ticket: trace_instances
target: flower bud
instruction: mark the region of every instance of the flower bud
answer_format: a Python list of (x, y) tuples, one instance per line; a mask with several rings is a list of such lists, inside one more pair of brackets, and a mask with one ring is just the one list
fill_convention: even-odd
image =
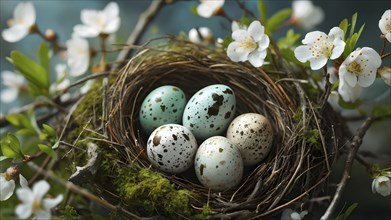
[(45, 37), (48, 41), (53, 42), (57, 40), (57, 34), (51, 29), (47, 29), (45, 32)]

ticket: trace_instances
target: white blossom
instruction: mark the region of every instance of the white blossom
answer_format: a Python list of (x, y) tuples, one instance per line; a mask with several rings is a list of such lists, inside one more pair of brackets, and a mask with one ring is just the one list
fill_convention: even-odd
[(243, 25), (236, 21), (233, 21), (231, 25), (232, 32), (233, 32), (240, 29), (245, 30), (248, 28), (246, 25)]
[(390, 177), (386, 176), (379, 176), (375, 178), (372, 183), (372, 191), (373, 193), (377, 193), (383, 196), (384, 197), (389, 196), (391, 193), (391, 184)]
[(391, 86), (391, 67), (387, 67), (389, 66), (385, 67), (381, 67), (383, 68), (379, 69), (379, 73), (381, 78), (387, 85)]
[(14, 101), (17, 97), (20, 91), (24, 89), (25, 87), (25, 82), (24, 77), (16, 73), (9, 71), (6, 70), (1, 72), (2, 83), (4, 84), (6, 88), (4, 88), (1, 92), (0, 96), (1, 102), (8, 103)]
[(200, 0), (201, 3), (197, 6), (197, 13), (202, 17), (209, 18), (218, 13), (222, 8), (225, 2), (225, 0)]
[(69, 74), (72, 76), (79, 76), (86, 72), (89, 65), (90, 56), (89, 45), (87, 40), (79, 37), (75, 35), (73, 35), (71, 39), (66, 42), (67, 50), (67, 63), (69, 67)]
[(120, 24), (119, 9), (118, 4), (114, 2), (110, 2), (102, 11), (87, 9), (81, 11), (81, 20), (83, 24), (76, 25), (74, 28), (74, 32), (81, 37), (95, 37), (101, 34), (110, 34), (116, 32), (119, 28)]
[(371, 48), (367, 47), (362, 47), (364, 48), (359, 48), (352, 52), (345, 60), (341, 65), (339, 69), (340, 81), (346, 81), (349, 86), (354, 87), (358, 84), (363, 87), (367, 87), (373, 84), (376, 78), (377, 69), (380, 67), (382, 61), (380, 55), (376, 51)]
[(15, 179), (17, 176), (19, 177), (20, 185), (24, 188), (28, 187), (28, 183), (26, 179), (20, 174), (19, 173), (18, 169), (14, 167), (9, 167), (4, 173), (0, 173), (0, 201), (4, 201), (10, 198), (12, 195), (14, 191), (15, 187)]
[(189, 40), (195, 43), (201, 44), (204, 43), (212, 43), (213, 41), (213, 35), (211, 30), (207, 27), (201, 27), (197, 28), (192, 28), (189, 32)]
[(338, 88), (338, 92), (341, 96), (345, 102), (355, 102), (360, 96), (362, 94), (363, 88), (359, 85), (358, 84), (352, 87), (344, 80), (343, 81), (340, 77), (340, 80)]
[(324, 32), (316, 31), (307, 33), (305, 37), (302, 41), (303, 45), (298, 47), (294, 50), (295, 56), (299, 61), (304, 63), (309, 61), (312, 70), (317, 70), (321, 68), (326, 64), (328, 59), (334, 60), (341, 56), (344, 50), (345, 46), (344, 40), (343, 42), (344, 34), (343, 30), (338, 27), (333, 27), (327, 36)]
[(35, 9), (32, 3), (30, 2), (20, 2), (16, 7), (13, 13), (14, 17), (7, 22), (9, 27), (8, 29), (4, 29), (2, 32), (2, 36), (5, 41), (13, 43), (21, 40), (30, 33), (30, 31), (31, 27), (35, 24), (36, 18), (36, 14)]
[(80, 89), (80, 93), (82, 94), (86, 94), (92, 87), (95, 81), (96, 80), (88, 80)]
[(63, 195), (61, 194), (54, 199), (48, 198), (43, 199), (44, 195), (49, 191), (50, 186), (44, 179), (35, 183), (32, 189), (28, 188), (21, 188), (17, 189), (16, 193), (19, 199), (23, 202), (17, 206), (15, 212), (18, 218), (25, 219), (29, 218), (33, 213), (36, 217), (36, 219), (51, 219), (51, 209), (58, 205), (63, 199)]
[(305, 217), (304, 216), (308, 214), (308, 211), (303, 211), (299, 214), (300, 213), (296, 212), (291, 209), (286, 209), (282, 212), (281, 219), (282, 220), (301, 220)]
[(388, 41), (389, 42), (391, 42), (391, 9), (387, 9), (389, 10), (386, 10), (379, 21), (378, 25), (381, 31), (385, 37)]
[(233, 32), (232, 37), (234, 41), (229, 44), (227, 50), (227, 54), (230, 59), (235, 62), (244, 62), (248, 60), (254, 67), (259, 67), (263, 65), (265, 58), (267, 54), (267, 49), (269, 45), (270, 41), (268, 36), (264, 32), (264, 28), (259, 21), (253, 21), (250, 25), (247, 30), (243, 29), (239, 29)]
[(296, 24), (304, 29), (308, 30), (313, 28), (319, 24), (324, 20), (324, 12), (321, 7), (313, 5), (312, 1), (308, 0), (294, 0), (292, 4), (292, 18), (294, 22)]

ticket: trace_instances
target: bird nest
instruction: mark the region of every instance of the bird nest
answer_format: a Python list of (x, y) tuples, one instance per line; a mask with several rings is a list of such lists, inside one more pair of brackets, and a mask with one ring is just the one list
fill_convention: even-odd
[[(290, 73), (286, 67), (287, 63), (276, 52), (272, 53), (273, 59), (281, 59), (280, 65), (271, 67), (269, 71), (262, 68), (255, 68), (246, 63), (233, 63), (221, 48), (213, 49), (177, 39), (171, 39), (162, 45), (142, 47), (121, 71), (109, 90), (108, 117), (106, 125), (110, 142), (117, 143), (114, 147), (121, 155), (121, 159), (125, 166), (135, 166), (155, 172), (167, 179), (178, 190), (186, 190), (190, 192), (189, 199), (192, 209), (201, 209), (206, 206), (210, 211), (209, 215), (219, 218), (225, 217), (236, 218), (259, 218), (273, 215), (288, 207), (298, 206), (312, 196), (317, 195), (327, 179), (330, 172), (330, 166), (334, 159), (335, 149), (332, 125), (335, 120), (334, 114), (326, 104), (323, 108), (312, 107), (319, 97), (307, 94), (310, 87), (307, 73)], [(139, 120), (139, 110), (142, 102), (149, 92), (162, 85), (173, 85), (183, 89), (187, 97), (191, 97), (195, 92), (206, 86), (219, 83), (227, 85), (235, 91), (237, 103), (236, 116), (245, 113), (260, 113), (269, 119), (275, 132), (272, 149), (267, 158), (256, 166), (245, 169), (245, 173), (239, 185), (227, 191), (219, 192), (213, 191), (202, 185), (195, 177), (193, 169), (183, 174), (171, 175), (160, 171), (151, 166), (146, 151), (146, 137), (141, 130)], [(301, 83), (306, 82), (307, 89), (303, 89)]]

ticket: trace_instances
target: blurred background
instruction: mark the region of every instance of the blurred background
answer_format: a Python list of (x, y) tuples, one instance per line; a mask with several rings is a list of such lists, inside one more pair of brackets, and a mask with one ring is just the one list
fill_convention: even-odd
[[(364, 1), (324, 1), (318, 0), (313, 3), (321, 7), (325, 12), (325, 19), (316, 29), (327, 33), (332, 27), (337, 26), (345, 18), (349, 18), (358, 11), (358, 28), (365, 22), (365, 28), (357, 45), (359, 47), (367, 46), (379, 51), (383, 44), (379, 37), (381, 33), (378, 26), (378, 22), (384, 11), (391, 8), (391, 1), (370, 0)], [(219, 37), (223, 38), (231, 34), (231, 24), (221, 17), (215, 17), (207, 19), (194, 15), (191, 11), (192, 7), (198, 5), (198, 1), (174, 1), (174, 3), (164, 6), (147, 30), (141, 41), (144, 42), (148, 39), (166, 35), (177, 35), (181, 32), (189, 33), (190, 28), (204, 26), (211, 28), (215, 38)], [(51, 0), (32, 1), (35, 7), (37, 15), (37, 23), (42, 31), (53, 29), (58, 35), (62, 44), (71, 37), (73, 25), (80, 24), (80, 11), (87, 8), (91, 9), (102, 10), (109, 1)], [(342, 198), (339, 210), (354, 203), (358, 203), (358, 207), (353, 213), (351, 219), (391, 219), (391, 197), (384, 198), (377, 194), (371, 194), (371, 181), (364, 167), (356, 162), (350, 181)], [(367, 158), (371, 162), (376, 162), (384, 166), (391, 166), (391, 122), (375, 123), (366, 137), (360, 150), (370, 152), (376, 156)], [(116, 1), (120, 7), (121, 27), (115, 36), (114, 43), (124, 44), (135, 25), (140, 15), (149, 5), (151, 1), (143, 0)], [(33, 58), (42, 40), (37, 35), (25, 37), (22, 41), (15, 43), (9, 43), (0, 38), (0, 71), (13, 70), (13, 66), (5, 59), (12, 50), (19, 50)], [(363, 98), (370, 101), (367, 106), (362, 106), (362, 109), (369, 110), (375, 101), (391, 105), (390, 86), (389, 88), (378, 78), (375, 83), (364, 93)], [(13, 10), (19, 1), (0, 0), (0, 8), (1, 30), (7, 28), (6, 22), (13, 16)], [(277, 0), (266, 1), (270, 15), (281, 9), (291, 7), (293, 1)], [(0, 113), (4, 115), (13, 108), (21, 106), (30, 100), (22, 95), (17, 101), (7, 104), (0, 102)], [(226, 1), (224, 8), (231, 18), (240, 18), (242, 12), (235, 1)], [(344, 162), (342, 158), (335, 168), (330, 183), (335, 183), (339, 180)], [(244, 1), (248, 8), (258, 15), (256, 0)], [(273, 37), (278, 38), (285, 34), (286, 29), (282, 29)], [(350, 124), (353, 132), (361, 122), (354, 122)], [(296, 31), (304, 36), (306, 32), (296, 28)], [(56, 62), (61, 60), (54, 60), (51, 65), (52, 70)], [(94, 40), (89, 40), (92, 45), (98, 45)], [(391, 51), (390, 42), (385, 51)], [(345, 114), (356, 114), (346, 110)], [(0, 82), (0, 92), (4, 85)], [(330, 188), (330, 192), (334, 190)]]

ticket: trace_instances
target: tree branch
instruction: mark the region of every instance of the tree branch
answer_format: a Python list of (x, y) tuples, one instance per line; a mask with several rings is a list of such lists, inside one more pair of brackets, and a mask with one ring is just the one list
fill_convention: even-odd
[(389, 115), (381, 117), (368, 117), (360, 127), (353, 138), (348, 152), (342, 177), (339, 183), (333, 198), (329, 206), (320, 220), (327, 220), (331, 219), (332, 215), (334, 212), (340, 200), (347, 183), (351, 176), (350, 176), (354, 160), (356, 157), (357, 152), (362, 143), (362, 140), (367, 131), (370, 127), (373, 122), (377, 120), (383, 119), (391, 116)]

